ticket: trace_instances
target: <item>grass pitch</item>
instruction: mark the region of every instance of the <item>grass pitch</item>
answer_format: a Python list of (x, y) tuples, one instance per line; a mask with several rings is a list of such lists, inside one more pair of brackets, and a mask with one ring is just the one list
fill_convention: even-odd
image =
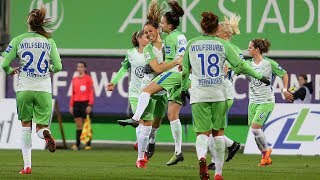
[[(33, 151), (32, 156), (32, 175), (23, 175), (17, 174), (23, 165), (21, 151), (17, 150), (0, 150), (0, 179), (94, 179), (167, 179), (173, 179), (194, 180), (199, 179), (198, 170), (198, 164), (195, 151), (184, 152), (185, 161), (174, 166), (166, 166), (166, 162), (171, 158), (173, 152), (165, 151), (156, 151), (154, 156), (149, 162), (146, 169), (139, 169), (135, 167), (135, 163), (137, 155), (136, 151), (130, 149), (126, 150), (97, 150), (85, 151), (57, 150), (54, 154), (47, 151)], [(301, 179), (307, 180), (320, 179), (320, 156), (272, 156), (273, 164), (266, 167), (257, 167), (261, 156), (255, 155), (245, 155), (238, 153), (234, 159), (224, 165), (223, 175), (226, 180), (252, 179), (256, 180), (265, 179), (272, 180), (277, 179), (281, 180), (288, 179), (288, 180)], [(210, 171), (211, 179), (213, 179), (214, 172)], [(209, 162), (212, 159), (208, 158)]]

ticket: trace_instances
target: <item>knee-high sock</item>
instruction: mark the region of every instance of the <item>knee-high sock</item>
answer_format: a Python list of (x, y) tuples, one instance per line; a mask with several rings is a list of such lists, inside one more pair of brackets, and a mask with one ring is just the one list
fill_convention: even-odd
[(142, 92), (139, 97), (138, 99), (137, 108), (135, 113), (132, 118), (136, 121), (138, 121), (142, 118), (141, 117), (145, 110), (148, 105), (150, 98), (150, 94), (146, 93), (147, 92)]
[(149, 138), (149, 143), (154, 144), (155, 142), (157, 132), (158, 128), (152, 128)]
[(140, 123), (138, 127), (136, 127), (136, 138), (138, 142), (138, 138), (141, 131), (141, 129), (143, 125), (141, 124)]
[(214, 139), (211, 133), (210, 136), (208, 138), (208, 146), (211, 156), (211, 162), (214, 163), (215, 162), (214, 159), (215, 161), (214, 146)]
[(44, 137), (43, 133), (45, 130), (49, 131), (50, 135), (51, 134), (50, 130), (47, 128), (43, 128), (37, 131), (37, 133), (38, 137), (42, 139), (44, 139)]
[(216, 169), (215, 170), (215, 174), (222, 174), (222, 170), (224, 161), (225, 149), (225, 138), (222, 136), (215, 136), (214, 139), (214, 143), (215, 157), (215, 165)]
[(82, 131), (82, 129), (77, 129), (76, 132), (76, 145), (79, 149), (80, 145), (80, 138)]
[(208, 147), (208, 136), (203, 134), (201, 134), (197, 136), (196, 141), (196, 149), (198, 160), (199, 160), (204, 157), (205, 158), (206, 158)]
[(181, 153), (182, 134), (182, 128), (181, 124), (180, 119), (175, 119), (177, 120), (170, 121), (171, 130), (172, 134), (175, 144), (175, 155), (177, 155)]
[(266, 137), (264, 132), (260, 129), (255, 129), (251, 128), (251, 130), (253, 133), (255, 137), (256, 143), (258, 147), (261, 152), (264, 151), (268, 150), (268, 147)]
[(231, 147), (234, 142), (234, 141), (229, 138), (228, 137), (224, 135), (226, 147)]
[(26, 169), (28, 167), (32, 168), (31, 167), (31, 151), (32, 147), (31, 132), (31, 127), (22, 127), (21, 136), (21, 146), (22, 154), (24, 162), (24, 169)]
[(146, 150), (148, 145), (149, 137), (151, 130), (152, 127), (150, 126), (143, 126), (142, 124), (140, 135), (139, 133), (138, 142), (138, 160), (140, 160), (144, 159), (144, 154)]

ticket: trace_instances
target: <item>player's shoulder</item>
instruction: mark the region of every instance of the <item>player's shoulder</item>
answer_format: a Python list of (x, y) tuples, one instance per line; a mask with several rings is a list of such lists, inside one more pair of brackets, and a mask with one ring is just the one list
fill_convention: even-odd
[(127, 52), (128, 55), (131, 55), (137, 52), (137, 48), (130, 48), (132, 49), (128, 49)]

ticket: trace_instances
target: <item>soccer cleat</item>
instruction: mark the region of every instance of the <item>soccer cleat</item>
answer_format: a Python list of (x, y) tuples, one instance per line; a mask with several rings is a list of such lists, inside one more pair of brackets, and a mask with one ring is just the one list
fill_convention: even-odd
[(199, 171), (200, 179), (203, 180), (209, 180), (210, 178), (207, 165), (206, 162), (206, 160), (203, 156), (199, 161)]
[(136, 150), (137, 152), (138, 148), (138, 142), (134, 143), (133, 147), (135, 151)]
[(130, 118), (131, 119), (119, 120), (118, 119), (117, 123), (122, 126), (126, 126), (129, 125), (135, 128), (138, 126), (139, 126), (139, 121), (135, 121), (134, 119)]
[(208, 165), (208, 169), (213, 170), (215, 170), (215, 163), (211, 163)]
[(228, 147), (228, 155), (226, 159), (226, 162), (228, 162), (233, 158), (236, 153), (240, 148), (241, 147), (240, 143), (239, 143), (235, 141), (234, 141), (231, 147)]
[(181, 153), (178, 155), (173, 155), (172, 157), (166, 164), (169, 166), (177, 164), (178, 162), (182, 162), (184, 159), (183, 154)]
[(91, 150), (93, 148), (90, 146), (85, 146), (84, 149), (87, 150)]
[(32, 172), (30, 167), (25, 168), (27, 169), (20, 169), (22, 170), (18, 173), (21, 174), (31, 174), (31, 172)]
[(145, 163), (148, 163), (149, 160), (146, 153), (144, 153), (144, 159), (143, 159)]
[(43, 133), (47, 146), (50, 152), (53, 152), (51, 153), (55, 152), (56, 148), (56, 144), (54, 139), (52, 137), (49, 131), (48, 130), (44, 130)]
[(149, 159), (153, 156), (155, 149), (155, 143), (151, 144), (153, 143), (149, 143), (147, 153), (148, 159)]
[(269, 158), (262, 158), (259, 164), (257, 165), (260, 166), (264, 166), (271, 165), (272, 164), (272, 160), (269, 156)]
[(80, 148), (76, 145), (74, 145), (70, 148), (75, 151), (80, 150)]
[(214, 180), (223, 180), (224, 179), (221, 174), (217, 174), (214, 176)]
[(136, 163), (136, 167), (139, 168), (146, 168), (146, 162), (143, 160), (145, 159), (141, 160), (137, 160)]

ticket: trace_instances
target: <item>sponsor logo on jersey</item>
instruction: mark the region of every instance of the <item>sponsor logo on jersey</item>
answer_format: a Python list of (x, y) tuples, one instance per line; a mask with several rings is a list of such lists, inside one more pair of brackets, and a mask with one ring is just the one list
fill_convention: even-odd
[(180, 39), (178, 42), (179, 47), (180, 46), (188, 44), (187, 43), (187, 39)]
[(261, 86), (262, 82), (259, 80), (255, 78), (253, 78), (252, 82), (254, 86)]
[(148, 52), (147, 52), (144, 54), (146, 59), (149, 60), (151, 59), (150, 53)]
[(166, 46), (165, 48), (165, 52), (166, 54), (170, 54), (171, 53), (171, 49), (170, 46)]
[(143, 78), (144, 76), (144, 67), (142, 66), (138, 66), (135, 70), (135, 75), (139, 78)]
[(38, 9), (44, 6), (47, 10), (46, 18), (51, 18), (50, 20), (54, 23), (51, 25), (51, 29), (55, 30), (59, 28), (64, 18), (64, 10), (63, 5), (61, 0), (53, 0), (49, 1), (39, 0), (32, 0), (32, 1), (29, 8), (30, 10), (30, 11), (34, 9)]
[(6, 49), (5, 52), (8, 53), (11, 51), (12, 47), (10, 44)]
[(278, 69), (282, 71), (284, 69), (279, 65), (278, 64)]

